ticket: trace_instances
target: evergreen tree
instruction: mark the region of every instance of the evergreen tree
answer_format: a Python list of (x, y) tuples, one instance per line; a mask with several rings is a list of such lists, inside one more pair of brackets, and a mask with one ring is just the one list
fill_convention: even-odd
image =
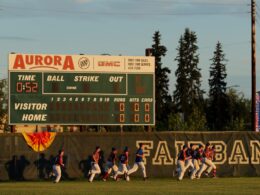
[(196, 106), (194, 106), (192, 111), (189, 116), (189, 118), (185, 121), (183, 121), (182, 116), (180, 113), (174, 113), (176, 114), (171, 113), (169, 117), (169, 130), (178, 131), (203, 131), (207, 130), (206, 127), (206, 116), (203, 110)]
[(251, 100), (244, 97), (244, 94), (241, 92), (239, 92), (232, 88), (229, 88), (226, 93), (228, 98), (229, 102), (228, 112), (230, 116), (229, 124), (228, 125), (228, 129), (234, 130), (237, 131), (246, 130), (250, 131), (251, 115)]
[(225, 80), (227, 76), (226, 71), (226, 66), (225, 61), (226, 63), (225, 55), (222, 49), (222, 46), (220, 42), (218, 42), (215, 49), (214, 54), (212, 60), (211, 58), (212, 63), (210, 67), (210, 71), (209, 86), (210, 87), (209, 94), (209, 105), (207, 114), (208, 124), (209, 128), (215, 130), (222, 130), (226, 128), (230, 119), (228, 109), (228, 98), (226, 94), (226, 82)]
[(184, 34), (180, 37), (179, 41), (179, 45), (177, 49), (178, 53), (177, 57), (175, 59), (178, 67), (175, 73), (177, 79), (176, 82), (176, 88), (173, 95), (174, 101), (177, 111), (183, 113), (184, 118), (185, 122), (196, 107), (201, 108), (203, 107), (203, 91), (200, 89), (201, 85), (201, 75), (199, 67), (198, 69), (199, 58), (197, 42), (197, 37), (195, 32), (191, 31), (186, 27)]
[(8, 124), (7, 117), (8, 116), (7, 111), (7, 79), (4, 79), (0, 80), (0, 124), (1, 128), (6, 128)]
[(3, 79), (4, 80), (0, 80), (0, 118), (2, 118), (4, 116), (5, 112), (4, 106), (5, 100), (4, 88), (5, 86), (5, 80)]
[(170, 70), (166, 67), (162, 67), (162, 62), (161, 58), (166, 55), (167, 49), (164, 45), (161, 45), (161, 35), (159, 31), (154, 32), (153, 41), (153, 46), (152, 44), (153, 51), (153, 55), (155, 58), (155, 78), (156, 98), (156, 121), (158, 129), (163, 128), (167, 128), (168, 119), (168, 115), (170, 111), (170, 107), (171, 99), (170, 95), (168, 94), (169, 86), (169, 81), (168, 74), (170, 74)]

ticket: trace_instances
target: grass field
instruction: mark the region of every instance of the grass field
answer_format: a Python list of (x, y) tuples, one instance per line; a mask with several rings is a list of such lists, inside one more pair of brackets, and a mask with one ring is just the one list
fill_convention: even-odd
[(252, 178), (225, 178), (207, 179), (193, 180), (185, 179), (180, 182), (173, 178), (163, 179), (150, 179), (147, 181), (143, 181), (138, 178), (133, 178), (131, 182), (121, 181), (117, 182), (113, 181), (109, 181), (105, 182), (101, 181), (95, 181), (92, 183), (85, 181), (63, 181), (57, 184), (49, 182), (41, 182), (37, 181), (33, 182), (0, 182), (0, 194), (21, 195), (38, 195), (67, 194), (119, 194), (123, 195), (132, 194), (164, 194), (207, 195), (223, 194), (230, 195), (234, 194), (237, 195), (247, 195), (260, 194), (260, 177), (256, 177)]

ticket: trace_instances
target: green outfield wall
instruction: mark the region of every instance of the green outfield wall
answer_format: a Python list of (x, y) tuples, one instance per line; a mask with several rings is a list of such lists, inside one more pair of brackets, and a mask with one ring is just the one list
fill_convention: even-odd
[[(57, 134), (51, 146), (43, 152), (38, 153), (33, 151), (27, 144), (22, 134), (4, 134), (0, 135), (0, 145), (1, 149), (0, 156), (0, 180), (24, 180), (49, 179), (54, 156), (56, 155), (59, 149), (64, 148), (65, 152), (65, 157), (64, 159), (66, 167), (63, 171), (63, 179), (76, 179), (86, 177), (88, 171), (90, 167), (90, 156), (97, 145), (102, 148), (102, 157), (100, 161), (101, 168), (105, 168), (105, 162), (111, 150), (111, 147), (117, 147), (119, 155), (124, 147), (128, 146), (130, 153), (130, 168), (134, 163), (135, 153), (140, 142), (146, 145), (144, 150), (147, 173), (149, 177), (172, 177), (174, 171), (176, 167), (176, 157), (183, 144), (205, 144), (209, 142), (216, 147), (215, 161), (217, 168), (217, 174), (219, 177), (242, 176), (260, 176), (260, 134), (253, 132), (164, 132), (162, 133), (68, 133)], [(140, 170), (132, 176), (141, 176), (141, 170)]]

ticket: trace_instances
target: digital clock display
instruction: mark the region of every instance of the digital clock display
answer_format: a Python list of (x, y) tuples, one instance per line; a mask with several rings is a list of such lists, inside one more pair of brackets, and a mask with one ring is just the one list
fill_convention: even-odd
[[(10, 124), (39, 124), (98, 125), (149, 125), (155, 123), (155, 117), (154, 108), (155, 102), (154, 79), (154, 59), (150, 57), (96, 56), (72, 56), (72, 61), (66, 67), (71, 66), (66, 70), (62, 67), (52, 66), (62, 70), (58, 70), (34, 65), (26, 66), (26, 56), (24, 59), (24, 64), (15, 65), (18, 54), (10, 54), (11, 58), (9, 66), (9, 93), (10, 99), (9, 110)], [(49, 63), (52, 56), (49, 54), (45, 61)], [(57, 56), (52, 59), (58, 59), (62, 62), (63, 56)], [(46, 56), (42, 55), (42, 64)], [(87, 59), (90, 64), (86, 67)], [(13, 67), (20, 67), (17, 71)], [(24, 65), (24, 69), (20, 69), (22, 65)], [(74, 70), (69, 70), (72, 68), (72, 62)], [(109, 67), (114, 65), (114, 68)], [(75, 64), (79, 65), (77, 68)]]
[(38, 82), (17, 82), (16, 85), (16, 92), (19, 93), (37, 93), (38, 91)]

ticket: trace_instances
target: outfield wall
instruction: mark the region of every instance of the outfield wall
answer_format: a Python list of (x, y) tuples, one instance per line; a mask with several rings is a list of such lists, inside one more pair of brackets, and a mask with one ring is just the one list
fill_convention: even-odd
[[(145, 144), (145, 159), (148, 177), (172, 177), (173, 171), (176, 167), (176, 155), (183, 144), (206, 144), (207, 141), (216, 146), (216, 156), (215, 163), (217, 166), (217, 176), (260, 176), (260, 134), (253, 132), (197, 132), (164, 132), (162, 133), (68, 133), (58, 134), (50, 147), (42, 153), (38, 153), (29, 148), (25, 140), (21, 134), (7, 134), (0, 135), (0, 145), (1, 149), (0, 156), (0, 180), (20, 180), (24, 179), (29, 180), (33, 180), (39, 178), (48, 179), (48, 175), (51, 170), (51, 166), (53, 159), (59, 149), (63, 147), (65, 151), (65, 160), (66, 168), (63, 175), (68, 179), (85, 178), (90, 166), (90, 155), (98, 144), (103, 150), (104, 157), (101, 162), (106, 160), (112, 147), (117, 147), (120, 153), (125, 146), (128, 146), (130, 151), (130, 167), (134, 162), (135, 153), (137, 146), (140, 142)], [(135, 175), (140, 176), (142, 171), (140, 169)]]

